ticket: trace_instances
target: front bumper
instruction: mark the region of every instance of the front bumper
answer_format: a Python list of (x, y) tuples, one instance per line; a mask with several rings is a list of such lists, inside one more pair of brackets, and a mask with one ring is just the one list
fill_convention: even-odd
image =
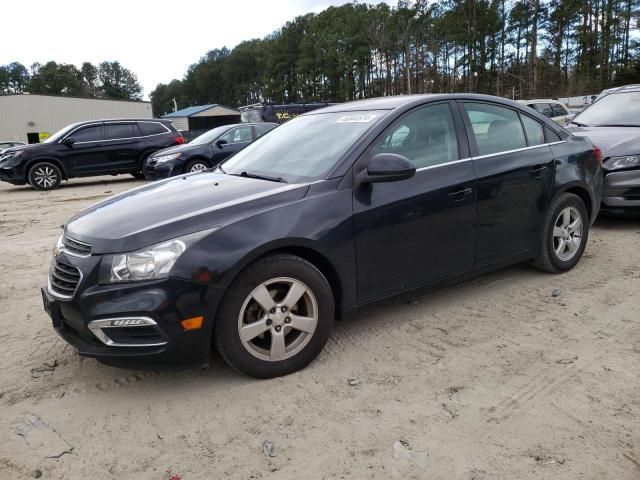
[(151, 159), (145, 164), (143, 172), (146, 179), (151, 180), (156, 180), (163, 179), (182, 174), (184, 167), (182, 163), (178, 158), (171, 161), (158, 163), (155, 160)]
[[(82, 279), (75, 295), (70, 299), (61, 298), (48, 286), (42, 288), (44, 306), (57, 333), (83, 356), (93, 357), (109, 363), (113, 361), (140, 366), (144, 364), (163, 365), (207, 365), (210, 357), (213, 320), (221, 294), (219, 287), (171, 277), (160, 280), (114, 285), (82, 285), (92, 279), (92, 274), (86, 274)], [(111, 320), (136, 319), (149, 319), (145, 325), (99, 329)], [(180, 321), (198, 316), (204, 316), (202, 327), (196, 330), (185, 330)], [(66, 262), (71, 262), (82, 263), (83, 259), (64, 258)]]
[(24, 174), (20, 168), (14, 167), (0, 167), (0, 180), (16, 185), (22, 185), (26, 184), (26, 179)]
[(604, 181), (604, 186), (601, 211), (604, 213), (615, 214), (640, 214), (640, 169), (634, 170), (605, 172)]

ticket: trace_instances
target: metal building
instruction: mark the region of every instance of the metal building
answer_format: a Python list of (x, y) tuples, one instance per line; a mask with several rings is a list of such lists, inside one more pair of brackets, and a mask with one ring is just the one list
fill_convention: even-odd
[(217, 104), (209, 104), (211, 105), (196, 106), (190, 107), (164, 115), (163, 118), (171, 120), (175, 128), (181, 132), (190, 131), (195, 132), (208, 130), (223, 125), (239, 123), (241, 119), (240, 112), (232, 108)]
[(87, 98), (33, 94), (0, 95), (0, 140), (16, 140), (31, 143), (37, 143), (42, 141), (52, 134), (69, 124), (80, 121), (113, 118), (152, 118), (152, 110), (150, 102)]

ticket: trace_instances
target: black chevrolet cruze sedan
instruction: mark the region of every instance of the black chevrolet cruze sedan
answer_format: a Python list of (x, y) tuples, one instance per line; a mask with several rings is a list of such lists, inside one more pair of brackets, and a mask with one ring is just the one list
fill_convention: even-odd
[(222, 126), (209, 130), (188, 143), (162, 150), (149, 157), (144, 166), (144, 175), (148, 180), (161, 179), (186, 173), (191, 173), (208, 169), (217, 165), (222, 161), (267, 132), (279, 125), (275, 123), (257, 123), (253, 124), (243, 123)]
[(586, 138), (576, 137), (531, 109), (493, 96), (440, 94), (381, 98), (337, 105), (302, 115), (253, 142), (215, 169), (156, 182), (121, 194), (93, 206), (69, 220), (54, 249), (48, 282), (41, 292), (56, 331), (82, 354), (113, 363), (121, 359), (170, 363), (185, 361), (207, 364), (212, 345), (227, 363), (242, 373), (264, 378), (284, 375), (304, 367), (319, 354), (328, 339), (334, 320), (355, 308), (392, 295), (529, 260), (543, 270), (561, 274), (579, 261), (601, 201), (602, 179), (600, 151)]
[(17, 185), (29, 184), (39, 190), (49, 190), (57, 188), (63, 180), (76, 177), (129, 174), (141, 179), (143, 164), (149, 156), (158, 150), (183, 143), (185, 139), (175, 128), (170, 121), (155, 119), (114, 119), (82, 122), (72, 124), (58, 131), (42, 143), (15, 147), (5, 150), (0, 156), (0, 180)]

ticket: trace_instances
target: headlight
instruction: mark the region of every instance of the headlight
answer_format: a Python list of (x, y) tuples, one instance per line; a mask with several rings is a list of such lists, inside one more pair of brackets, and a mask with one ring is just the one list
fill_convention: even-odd
[(626, 156), (612, 157), (605, 162), (604, 167), (608, 170), (618, 170), (628, 168), (640, 167), (640, 155), (630, 155)]
[(18, 162), (19, 156), (24, 153), (23, 149), (18, 151), (8, 152), (0, 155), (0, 163), (4, 167), (11, 167), (15, 166)]
[(55, 257), (59, 255), (63, 248), (63, 239), (64, 233), (62, 233), (57, 240), (56, 243), (53, 248), (53, 256)]
[(109, 279), (109, 283), (138, 281), (155, 279), (167, 277), (171, 269), (181, 254), (185, 251), (186, 247), (185, 243), (180, 240), (173, 240), (138, 251), (122, 254), (117, 254), (112, 257)]
[(163, 155), (155, 157), (155, 159), (157, 163), (161, 163), (169, 161), (180, 157), (182, 153), (174, 153), (176, 154)]

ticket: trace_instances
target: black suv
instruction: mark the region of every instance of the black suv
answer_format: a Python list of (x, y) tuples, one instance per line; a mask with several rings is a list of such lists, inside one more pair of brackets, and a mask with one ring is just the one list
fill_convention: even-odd
[(263, 123), (251, 124), (243, 123), (222, 126), (209, 130), (188, 143), (170, 148), (157, 152), (149, 158), (144, 167), (143, 173), (148, 180), (160, 179), (185, 173), (191, 173), (208, 169), (217, 165), (222, 161), (267, 132), (279, 125), (275, 123)]
[(143, 165), (148, 156), (161, 149), (184, 143), (184, 138), (173, 126), (170, 121), (153, 119), (116, 119), (81, 122), (69, 125), (48, 138), (44, 143), (15, 147), (5, 150), (0, 156), (0, 179), (16, 185), (23, 185), (27, 183), (39, 190), (50, 190), (58, 187), (63, 179), (88, 176), (127, 174), (140, 178)]

